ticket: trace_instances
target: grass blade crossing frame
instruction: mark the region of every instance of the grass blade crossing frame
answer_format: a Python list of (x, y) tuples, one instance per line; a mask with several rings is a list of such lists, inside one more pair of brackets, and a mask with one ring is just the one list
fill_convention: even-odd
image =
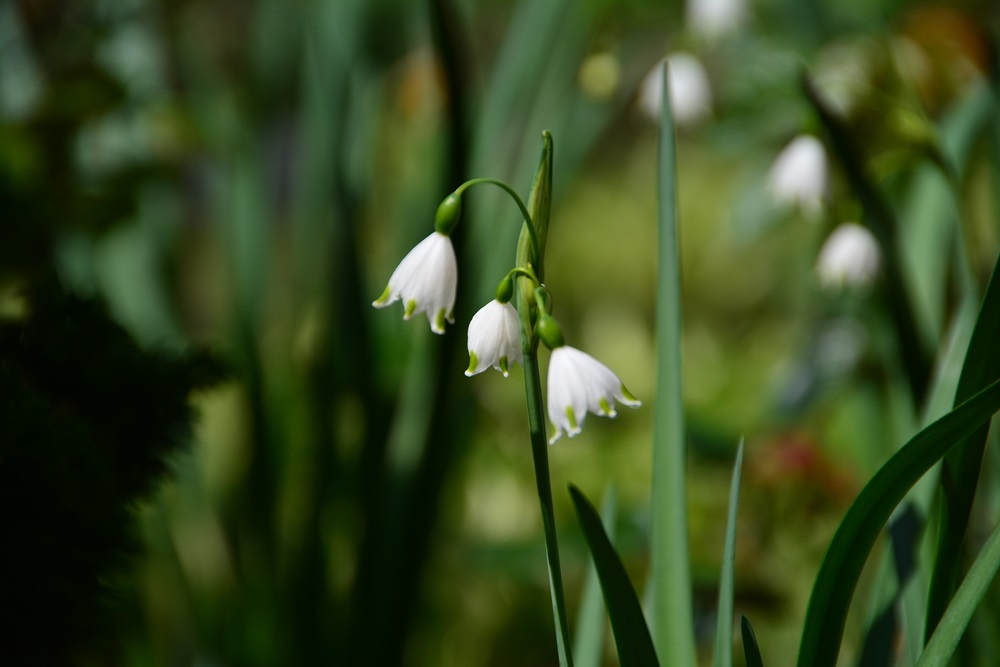
[(622, 667), (658, 667), (656, 654), (637, 595), (618, 556), (604, 531), (600, 517), (595, 509), (575, 486), (570, 485), (569, 490), (584, 536), (592, 555), (598, 574), (613, 632), (618, 653), (619, 662)]
[(838, 655), (850, 602), (864, 564), (878, 536), (892, 512), (908, 491), (935, 463), (989, 419), (1000, 407), (1000, 381), (997, 381), (950, 413), (921, 431), (903, 447), (876, 473), (852, 504), (836, 532), (819, 571), (808, 606), (798, 660), (799, 667), (834, 667)]
[(945, 667), (952, 656), (974, 613), (1000, 568), (1000, 524), (994, 530), (944, 614), (916, 667)]
[(651, 564), (653, 586), (651, 623), (654, 642), (663, 656), (671, 656), (672, 664), (681, 667), (692, 667), (696, 664), (688, 544), (686, 488), (686, 458), (681, 370), (681, 286), (679, 240), (677, 218), (675, 135), (669, 93), (669, 67), (663, 66), (663, 95), (659, 135), (657, 188), (658, 204), (658, 272), (656, 317), (657, 377), (654, 423), (654, 450), (653, 454)]
[(743, 438), (739, 443), (733, 468), (720, 579), (714, 661), (714, 667), (732, 667), (732, 646), (734, 583), (734, 568), (737, 514), (744, 445)]

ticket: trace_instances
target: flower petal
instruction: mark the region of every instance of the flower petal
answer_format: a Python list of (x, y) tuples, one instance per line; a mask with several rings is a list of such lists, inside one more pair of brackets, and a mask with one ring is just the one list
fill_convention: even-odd
[(493, 300), (478, 311), (470, 322), (468, 332), (468, 348), (470, 356), (470, 365), (465, 375), (472, 376), (491, 366), (502, 373), (506, 377), (509, 373), (509, 362), (522, 362), (518, 313), (510, 303), (503, 303)]
[(444, 321), (453, 322), (453, 313), (457, 283), (457, 263), (453, 246), (449, 237), (438, 232), (433, 232), (410, 251), (393, 272), (384, 293), (371, 304), (380, 309), (402, 299), (404, 305), (404, 319), (409, 319), (414, 315), (425, 311), (432, 331), (439, 334), (444, 333)]
[(623, 404), (635, 407), (642, 404), (630, 394), (617, 376), (606, 366), (589, 355), (575, 348), (563, 345), (554, 349), (550, 358), (548, 380), (548, 412), (549, 418), (556, 430), (548, 442), (552, 444), (564, 434), (572, 437), (581, 432), (587, 412), (612, 418), (617, 414), (614, 405), (616, 399)]

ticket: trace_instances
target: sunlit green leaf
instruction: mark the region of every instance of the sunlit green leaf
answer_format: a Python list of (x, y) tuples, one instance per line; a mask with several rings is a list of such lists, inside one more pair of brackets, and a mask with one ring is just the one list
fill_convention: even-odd
[(714, 661), (715, 667), (732, 667), (732, 641), (734, 582), (734, 570), (737, 514), (743, 455), (744, 443), (741, 438), (736, 454), (732, 475), (719, 589), (717, 621)]
[(692, 666), (696, 663), (693, 626), (687, 519), (686, 472), (681, 356), (681, 310), (680, 259), (677, 216), (675, 132), (669, 96), (668, 70), (665, 66), (663, 76), (663, 95), (659, 138), (657, 190), (658, 202), (658, 269), (656, 330), (657, 385), (654, 424), (651, 555), (653, 587), (651, 621), (656, 644), (665, 655), (669, 652), (673, 664), (682, 667)]

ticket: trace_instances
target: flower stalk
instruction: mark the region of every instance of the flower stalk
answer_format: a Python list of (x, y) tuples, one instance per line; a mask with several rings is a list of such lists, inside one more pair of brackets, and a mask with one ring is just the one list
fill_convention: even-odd
[(543, 275), (542, 255), (548, 225), (552, 174), (553, 145), (551, 136), (546, 130), (543, 134), (542, 153), (529, 198), (530, 213), (526, 218), (518, 243), (516, 262), (518, 267), (530, 270), (531, 274), (522, 273), (517, 280), (516, 300), (521, 326), (522, 354), (530, 438), (538, 494), (543, 522), (544, 538), (558, 653), (561, 667), (572, 666), (571, 644), (562, 578), (549, 471), (545, 413), (537, 355), (538, 340), (533, 331), (536, 309), (534, 293)]
[[(403, 300), (405, 320), (420, 312), (426, 312), (433, 332), (443, 334), (445, 321), (451, 322), (458, 273), (450, 235), (461, 218), (463, 192), (476, 184), (494, 184), (510, 194), (523, 217), (514, 266), (499, 283), (494, 300), (482, 307), (471, 319), (468, 330), (469, 367), (464, 374), (470, 377), (492, 367), (508, 377), (510, 364), (519, 362), (523, 364), (530, 440), (541, 514), (560, 667), (572, 667), (572, 656), (549, 473), (548, 446), (564, 433), (572, 437), (581, 431), (587, 412), (614, 418), (614, 401), (634, 407), (640, 405), (610, 369), (580, 350), (565, 345), (559, 325), (551, 315), (552, 297), (542, 282), (544, 249), (550, 212), (553, 157), (552, 137), (547, 131), (543, 133), (542, 153), (526, 206), (511, 186), (493, 178), (476, 178), (462, 184), (442, 201), (435, 214), (434, 232), (414, 248), (399, 264), (382, 294), (372, 305), (380, 308)], [(556, 430), (551, 440), (546, 439), (545, 409), (537, 356), (539, 341), (553, 351), (549, 369), (549, 416)]]

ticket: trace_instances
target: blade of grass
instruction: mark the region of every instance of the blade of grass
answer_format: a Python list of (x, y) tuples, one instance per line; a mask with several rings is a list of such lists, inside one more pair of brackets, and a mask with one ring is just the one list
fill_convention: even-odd
[[(945, 458), (941, 473), (940, 520), (936, 555), (928, 599), (925, 638), (931, 635), (951, 597), (959, 571), (961, 554), (972, 505), (978, 484), (988, 432), (988, 423), (967, 437), (962, 444)], [(998, 258), (984, 296), (966, 355), (955, 396), (955, 404), (960, 403), (1000, 375), (1000, 307), (1000, 258)]]
[(734, 571), (736, 527), (739, 494), (744, 445), (742, 437), (737, 450), (733, 469), (730, 492), (719, 591), (715, 651), (713, 663), (715, 667), (732, 667), (732, 646), (734, 582)]
[(807, 612), (797, 664), (801, 667), (834, 667), (839, 650), (849, 605), (860, 574), (874, 543), (892, 512), (908, 491), (936, 462), (989, 419), (1000, 407), (1000, 381), (996, 381), (941, 419), (921, 431), (894, 455), (873, 477), (854, 501), (837, 530), (824, 559), (814, 585)]
[(943, 616), (916, 667), (934, 667), (947, 665), (979, 604), (988, 590), (1000, 567), (1000, 524), (993, 531)]
[(653, 585), (651, 620), (654, 642), (663, 656), (670, 655), (674, 666), (690, 667), (696, 664), (688, 541), (686, 483), (686, 457), (681, 370), (681, 278), (677, 208), (675, 132), (669, 96), (668, 67), (663, 66), (663, 96), (659, 134), (657, 190), (658, 204), (658, 269), (656, 325), (657, 371), (652, 488), (651, 566)]
[(656, 654), (637, 595), (615, 550), (604, 531), (599, 515), (583, 494), (571, 484), (569, 490), (584, 536), (594, 561), (603, 593), (615, 640), (620, 666), (625, 667), (654, 667), (658, 665)]
[(762, 659), (755, 634), (751, 624), (747, 616), (743, 615), (741, 618), (741, 631), (744, 649), (746, 667), (763, 667)]
[[(916, 567), (906, 579), (898, 570), (895, 559), (888, 555), (882, 559), (874, 580), (880, 582), (891, 581), (896, 590), (890, 598), (877, 600), (882, 606), (873, 606), (869, 632), (875, 631), (874, 620), (884, 613), (898, 609), (899, 635), (904, 643), (905, 652), (909, 659), (905, 664), (914, 665), (924, 645), (923, 636), (926, 613), (926, 595), (933, 558), (933, 538), (936, 528), (928, 532), (925, 528), (917, 546)], [(980, 305), (965, 299), (958, 309), (944, 337), (943, 349), (935, 364), (935, 372), (922, 421), (925, 426), (950, 411), (961, 370)], [(904, 504), (916, 513), (916, 519), (925, 525), (936, 497), (938, 471), (930, 471), (908, 493)], [(893, 552), (899, 549), (893, 542)], [(865, 638), (865, 645), (872, 640)]]
[[(592, 561), (588, 568), (581, 597), (581, 601), (577, 619), (573, 653), (576, 667), (600, 667), (603, 653), (605, 621), (606, 617), (596, 567)], [(615, 526), (617, 515), (617, 488), (612, 484), (606, 490), (602, 501), (601, 514), (604, 530), (611, 542), (615, 540)]]

